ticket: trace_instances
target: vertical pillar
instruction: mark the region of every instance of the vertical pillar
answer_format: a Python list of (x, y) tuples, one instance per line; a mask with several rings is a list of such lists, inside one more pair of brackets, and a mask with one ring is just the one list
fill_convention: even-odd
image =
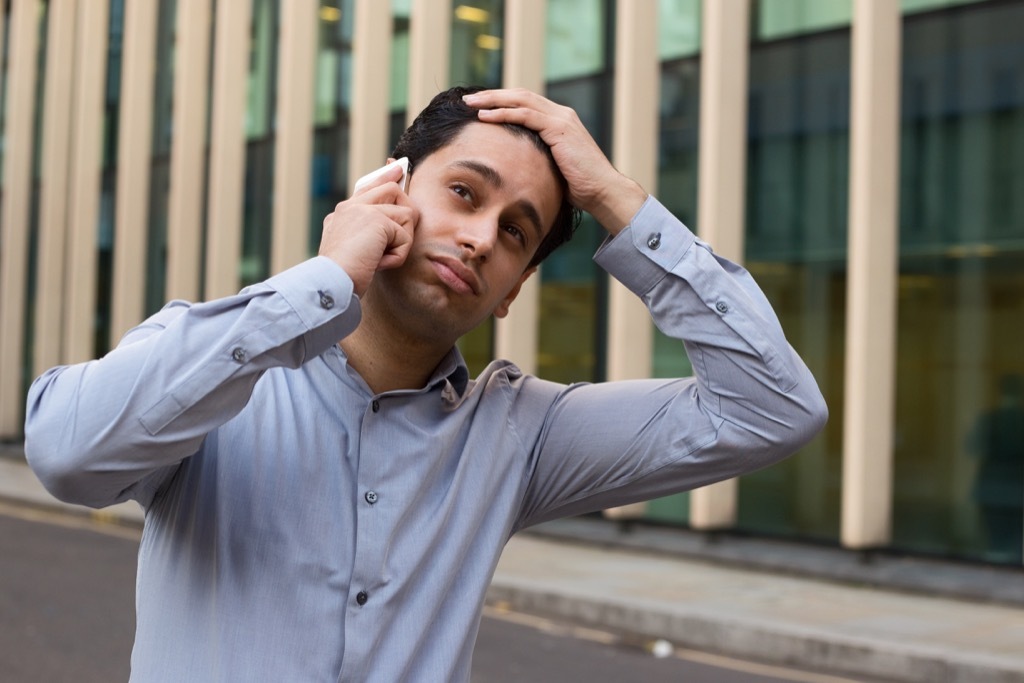
[(411, 123), (414, 118), (429, 102), (436, 93), (449, 87), (450, 69), (452, 3), (448, 0), (413, 0), (410, 20), (409, 79), (407, 122)]
[(315, 59), (318, 40), (318, 3), (314, 0), (291, 0), (281, 3), (281, 33), (279, 45), (277, 116), (275, 143), (274, 193), (270, 272), (277, 273), (306, 259), (309, 251), (311, 176), (314, 109)]
[(8, 68), (6, 102), (6, 145), (3, 175), (3, 199), (0, 217), (0, 295), (0, 391), (0, 436), (16, 436), (22, 432), (23, 397), (22, 364), (24, 345), (24, 320), (26, 295), (29, 225), (31, 204), (35, 93), (37, 72), (39, 6), (37, 0), (12, 0), (10, 14)]
[(218, 0), (216, 11), (210, 143), (210, 162), (208, 182), (206, 253), (203, 298), (210, 299), (236, 294), (239, 288), (239, 265), (242, 237), (246, 141), (245, 124), (251, 25), (251, 0)]
[[(746, 163), (750, 0), (710, 0), (703, 3), (698, 191), (698, 227), (701, 237), (723, 256), (741, 264), (744, 254), (744, 219)], [(690, 497), (690, 523), (696, 529), (722, 528), (734, 525), (737, 512), (737, 480), (729, 480), (695, 490)]]
[(145, 312), (145, 274), (152, 146), (152, 131), (158, 0), (133, 0), (125, 4), (121, 85), (115, 211), (111, 315), (111, 339), (113, 344), (129, 329), (140, 322)]
[[(503, 87), (522, 87), (540, 93), (544, 92), (546, 0), (506, 0), (504, 22)], [(512, 360), (525, 372), (531, 374), (537, 372), (537, 353), (540, 307), (540, 275), (538, 271), (525, 282), (507, 317), (495, 321), (495, 357)]]
[(844, 411), (842, 524), (841, 541), (848, 548), (862, 548), (886, 544), (891, 538), (892, 462), (895, 372), (896, 280), (898, 249), (898, 158), (901, 19), (899, 3), (855, 0), (852, 30), (852, 84), (849, 221), (848, 229), (849, 253)]
[(392, 35), (392, 16), (390, 3), (384, 3), (377, 0), (355, 0), (353, 73), (352, 78), (352, 103), (348, 176), (350, 193), (356, 179), (382, 164), (388, 152), (390, 74)]
[(167, 262), (165, 296), (168, 300), (178, 298), (195, 301), (200, 297), (200, 257), (203, 220), (203, 194), (206, 163), (205, 157), (211, 12), (211, 0), (178, 0), (176, 24), (173, 106), (172, 112), (174, 131), (171, 146), (171, 161), (168, 206)]
[(62, 361), (62, 326), (65, 267), (66, 228), (68, 219), (68, 150), (70, 142), (77, 0), (51, 0), (48, 18), (42, 125), (42, 160), (39, 211), (35, 312), (33, 342), (33, 374), (38, 375)]
[(68, 233), (64, 307), (64, 363), (82, 362), (95, 357), (95, 331), (97, 276), (97, 249), (100, 206), (103, 128), (107, 64), (109, 0), (97, 0), (79, 4), (76, 18), (78, 33), (76, 41), (75, 88), (72, 109), (72, 128), (67, 227)]
[[(658, 4), (656, 0), (636, 0), (630, 3), (618, 2), (616, 9), (615, 97), (613, 108), (613, 141), (612, 160), (621, 172), (635, 180), (652, 193), (657, 183), (657, 174), (660, 83), (658, 45), (651, 37), (657, 35)], [(609, 279), (609, 296), (607, 378), (611, 381), (651, 377), (653, 330), (649, 312), (641, 300), (616, 280)], [(617, 519), (642, 516), (647, 504), (639, 503), (605, 510), (605, 516)]]

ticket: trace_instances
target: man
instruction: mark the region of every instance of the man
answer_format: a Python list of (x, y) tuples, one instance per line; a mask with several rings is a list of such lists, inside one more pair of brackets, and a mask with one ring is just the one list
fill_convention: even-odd
[[(132, 681), (466, 681), (485, 592), (503, 547), (513, 533), (540, 522), (685, 490), (771, 464), (795, 451), (821, 428), (827, 414), (815, 381), (788, 344), (770, 306), (745, 270), (717, 257), (645, 191), (613, 168), (572, 111), (525, 90), (455, 91), (439, 94), (403, 137), (394, 153), (412, 161), (407, 194), (396, 185), (397, 170), (339, 205), (325, 220), (319, 256), (226, 299), (200, 304), (173, 303), (125, 336), (118, 348), (99, 361), (51, 370), (36, 380), (29, 395), (25, 453), (43, 482), (60, 498), (98, 506), (133, 498), (147, 510), (140, 552)], [(573, 230), (572, 205), (593, 214), (611, 236), (595, 258), (646, 302), (657, 325), (686, 344), (696, 378), (565, 386), (526, 376), (508, 362), (495, 362), (473, 381), (453, 344), (489, 314), (504, 316), (539, 258)]]

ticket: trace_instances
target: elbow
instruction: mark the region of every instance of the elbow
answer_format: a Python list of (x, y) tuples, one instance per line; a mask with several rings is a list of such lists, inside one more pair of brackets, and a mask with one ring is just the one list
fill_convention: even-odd
[(785, 458), (801, 449), (821, 432), (827, 423), (829, 415), (828, 407), (817, 385), (812, 380), (807, 390), (795, 393), (789, 397), (792, 409), (788, 418), (785, 422), (786, 426), (784, 433), (780, 435), (780, 445)]
[(88, 488), (83, 483), (86, 467), (82, 449), (71, 446), (73, 440), (68, 438), (69, 420), (65, 410), (54, 410), (44, 396), (48, 377), (45, 375), (35, 381), (29, 391), (24, 432), (24, 453), (29, 467), (43, 486), (53, 497), (64, 502), (100, 507), (96, 501), (90, 501), (87, 492)]

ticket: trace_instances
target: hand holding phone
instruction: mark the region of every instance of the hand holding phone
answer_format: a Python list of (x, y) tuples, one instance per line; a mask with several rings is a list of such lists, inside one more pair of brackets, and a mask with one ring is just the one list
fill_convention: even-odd
[(375, 181), (396, 165), (402, 169), (402, 175), (397, 181), (403, 192), (406, 191), (408, 178), (409, 160), (407, 157), (402, 157), (359, 178), (355, 183), (353, 193), (357, 192), (369, 184)]

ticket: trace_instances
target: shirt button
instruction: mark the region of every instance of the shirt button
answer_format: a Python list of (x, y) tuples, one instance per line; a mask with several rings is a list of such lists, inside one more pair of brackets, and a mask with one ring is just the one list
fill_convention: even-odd
[(729, 310), (729, 305), (723, 301), (719, 301), (716, 305), (716, 309), (721, 313), (727, 313)]
[(379, 401), (377, 400), (373, 400), (371, 406), (373, 412), (375, 413), (379, 412), (380, 406)]
[(361, 591), (356, 595), (356, 600), (357, 604), (361, 606), (366, 604), (368, 600), (368, 595), (365, 591)]
[(320, 304), (323, 308), (328, 310), (334, 307), (334, 299), (327, 293), (322, 290), (318, 290)]
[(240, 347), (235, 347), (231, 353), (233, 360), (239, 363), (244, 363), (246, 360), (246, 354), (244, 350)]
[(378, 500), (378, 494), (374, 491), (371, 490), (366, 492), (364, 496), (366, 501), (370, 504), (375, 504)]
[(661, 241), (661, 233), (652, 233), (649, 237), (647, 241), (647, 245), (651, 250), (656, 250), (660, 247)]

